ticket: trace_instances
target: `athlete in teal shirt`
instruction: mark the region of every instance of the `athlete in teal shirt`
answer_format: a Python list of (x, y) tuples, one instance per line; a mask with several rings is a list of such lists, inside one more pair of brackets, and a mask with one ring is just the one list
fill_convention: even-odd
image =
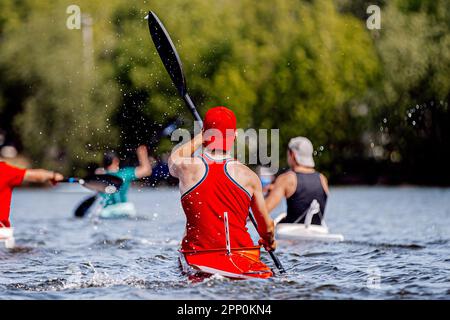
[(131, 183), (135, 180), (151, 175), (152, 170), (146, 146), (139, 146), (137, 149), (137, 155), (139, 163), (139, 167), (130, 167), (120, 168), (120, 158), (113, 152), (109, 152), (104, 155), (104, 169), (107, 173), (121, 178), (124, 181), (118, 193), (110, 194), (101, 194), (105, 208), (111, 205), (128, 202), (128, 198), (127, 196)]

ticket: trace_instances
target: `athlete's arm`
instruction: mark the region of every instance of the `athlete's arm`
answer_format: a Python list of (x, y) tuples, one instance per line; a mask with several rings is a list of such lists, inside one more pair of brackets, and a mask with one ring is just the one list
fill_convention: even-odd
[(23, 180), (24, 182), (39, 183), (43, 183), (52, 182), (50, 183), (55, 184), (58, 182), (63, 180), (64, 178), (62, 175), (56, 172), (46, 170), (42, 169), (30, 169), (26, 170), (25, 175)]
[(258, 177), (255, 175), (254, 179), (254, 190), (252, 199), (251, 204), (252, 211), (258, 226), (258, 232), (261, 237), (260, 244), (264, 246), (268, 250), (275, 250), (276, 244), (274, 237), (274, 224), (268, 213), (264, 200), (264, 196), (262, 191), (262, 187)]
[(135, 174), (137, 179), (140, 179), (144, 177), (150, 176), (152, 173), (152, 169), (148, 154), (147, 147), (143, 145), (142, 145), (138, 147), (136, 152), (138, 157), (139, 165), (135, 170)]
[(270, 212), (277, 207), (283, 198), (288, 197), (292, 195), (289, 189), (293, 188), (289, 188), (292, 183), (292, 172), (288, 172), (281, 175), (276, 179), (270, 192), (265, 201), (266, 206), (269, 212)]
[(170, 174), (178, 179), (180, 177), (180, 173), (189, 165), (193, 163), (192, 156), (197, 149), (201, 147), (202, 143), (202, 133), (198, 133), (195, 137), (179, 147), (173, 150), (170, 156), (168, 161), (169, 169)]
[(320, 174), (320, 178), (322, 186), (326, 194), (329, 195), (329, 190), (328, 181), (326, 177), (322, 174)]

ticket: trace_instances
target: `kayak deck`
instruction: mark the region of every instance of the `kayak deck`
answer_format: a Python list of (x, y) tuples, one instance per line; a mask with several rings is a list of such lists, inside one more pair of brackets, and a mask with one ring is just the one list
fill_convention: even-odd
[(129, 202), (124, 202), (126, 203), (120, 203), (112, 205), (110, 205), (104, 208), (101, 208), (98, 213), (98, 216), (103, 219), (115, 219), (132, 218), (136, 217), (137, 213), (136, 209), (133, 203)]
[(15, 244), (15, 242), (13, 228), (0, 228), (0, 244), (3, 243), (6, 249), (10, 249), (14, 248)]
[(276, 235), (277, 239), (290, 240), (320, 241), (339, 242), (344, 241), (344, 236), (341, 234), (331, 234), (326, 226), (316, 225), (309, 225), (289, 223), (279, 223), (276, 227)]
[(180, 251), (180, 262), (184, 273), (191, 275), (196, 275), (202, 277), (206, 277), (215, 274), (234, 279), (252, 279), (257, 278), (266, 279), (272, 277), (273, 273), (269, 267), (259, 260), (260, 252), (260, 247), (252, 247), (248, 248), (231, 249), (230, 254), (224, 249), (216, 249), (197, 251)]

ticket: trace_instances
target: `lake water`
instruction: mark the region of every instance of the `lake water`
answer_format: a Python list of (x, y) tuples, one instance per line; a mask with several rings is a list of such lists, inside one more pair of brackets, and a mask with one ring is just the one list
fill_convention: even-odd
[[(129, 198), (138, 206), (139, 218), (132, 220), (99, 220), (95, 218), (72, 219), (72, 210), (79, 201), (90, 195), (77, 187), (62, 186), (55, 189), (19, 189), (14, 192), (12, 209), (18, 249), (10, 252), (0, 248), (0, 299), (404, 299), (450, 299), (450, 189), (405, 187), (397, 188), (365, 187), (333, 187), (326, 214), (331, 232), (344, 234), (346, 241), (342, 243), (280, 242), (277, 253), (288, 272), (268, 280), (233, 281), (221, 278), (212, 278), (200, 283), (191, 283), (180, 271), (177, 258), (178, 244), (183, 234), (185, 220), (180, 206), (178, 190), (169, 188), (133, 190)], [(267, 254), (262, 253), (264, 261), (273, 266)]]

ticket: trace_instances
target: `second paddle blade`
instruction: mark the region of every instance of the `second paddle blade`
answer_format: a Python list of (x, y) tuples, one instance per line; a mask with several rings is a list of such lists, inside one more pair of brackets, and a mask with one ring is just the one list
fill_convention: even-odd
[(84, 181), (84, 185), (85, 187), (98, 192), (110, 194), (116, 193), (119, 190), (123, 183), (123, 181), (121, 178), (108, 174), (101, 175), (95, 175), (87, 177)]

